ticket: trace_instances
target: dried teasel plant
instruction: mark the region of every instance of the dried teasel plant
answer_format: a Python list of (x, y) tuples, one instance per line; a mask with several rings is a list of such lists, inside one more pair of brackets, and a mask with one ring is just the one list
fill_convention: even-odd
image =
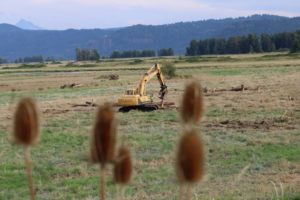
[[(202, 178), (204, 174), (204, 154), (203, 145), (199, 135), (195, 130), (189, 130), (184, 133), (181, 138), (179, 142), (178, 150), (176, 160), (176, 164), (177, 176), (180, 182), (180, 200), (184, 196), (188, 199), (190, 199), (191, 191), (190, 193), (191, 184), (199, 182)], [(186, 185), (188, 190), (184, 195), (183, 189)]]
[(203, 101), (203, 95), (202, 88), (199, 82), (195, 80), (191, 82), (186, 86), (185, 91), (183, 95), (183, 98), (181, 106), (181, 113), (182, 121), (187, 124), (197, 124), (199, 123), (203, 113), (204, 108)]
[(123, 189), (126, 184), (130, 181), (132, 174), (132, 159), (129, 148), (125, 146), (121, 146), (119, 149), (118, 154), (115, 160), (114, 166), (114, 170), (113, 172), (114, 176), (114, 180), (117, 185), (117, 190), (118, 195), (117, 195), (119, 200), (122, 200), (124, 195), (123, 193)]
[[(184, 92), (183, 97), (181, 108), (181, 115), (183, 124), (184, 132), (179, 142), (179, 144), (176, 159), (176, 168), (177, 174), (180, 184), (180, 192), (179, 199), (190, 199), (191, 193), (191, 188), (193, 183), (199, 182), (202, 178), (204, 174), (204, 154), (203, 145), (197, 130), (197, 125), (199, 125), (204, 109), (202, 88), (199, 82), (194, 80), (187, 85)], [(184, 188), (188, 189), (184, 192)]]
[(112, 163), (114, 159), (115, 154), (116, 138), (116, 124), (114, 115), (114, 111), (112, 107), (109, 103), (105, 103), (105, 104), (99, 107), (98, 109), (91, 142), (91, 158), (92, 162), (96, 163), (100, 163), (100, 187), (99, 191), (100, 199), (105, 200), (106, 180), (106, 174), (107, 164)]
[(39, 133), (39, 127), (38, 114), (35, 101), (31, 98), (23, 98), (19, 103), (15, 112), (14, 119), (14, 142), (17, 144), (23, 145), (27, 147), (36, 143), (38, 139)]
[(32, 171), (30, 153), (30, 146), (37, 143), (39, 135), (39, 126), (38, 113), (35, 101), (31, 98), (23, 98), (18, 104), (14, 116), (14, 130), (13, 134), (14, 138), (13, 138), (15, 143), (24, 146), (24, 160), (26, 168), (26, 171), (28, 179), (28, 183), (31, 199), (33, 200), (35, 199), (35, 195), (32, 177)]
[(199, 181), (203, 176), (204, 172), (204, 152), (202, 143), (199, 136), (197, 132), (193, 130), (184, 133), (180, 140), (178, 148), (177, 157), (177, 174), (180, 181), (180, 182), (185, 183), (195, 183)]

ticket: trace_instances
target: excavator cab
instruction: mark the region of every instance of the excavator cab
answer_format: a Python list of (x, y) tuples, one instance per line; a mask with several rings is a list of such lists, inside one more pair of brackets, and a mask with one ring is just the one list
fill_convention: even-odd
[(137, 90), (131, 89), (129, 91), (128, 89), (125, 93), (125, 95), (135, 95), (136, 91)]

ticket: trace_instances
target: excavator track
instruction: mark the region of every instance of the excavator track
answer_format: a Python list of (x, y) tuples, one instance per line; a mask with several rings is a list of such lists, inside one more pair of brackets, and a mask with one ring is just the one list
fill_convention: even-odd
[(149, 112), (154, 111), (159, 109), (159, 105), (155, 104), (142, 104), (144, 105), (132, 106), (128, 106), (119, 108), (119, 112), (128, 112), (132, 110), (136, 110), (144, 112)]

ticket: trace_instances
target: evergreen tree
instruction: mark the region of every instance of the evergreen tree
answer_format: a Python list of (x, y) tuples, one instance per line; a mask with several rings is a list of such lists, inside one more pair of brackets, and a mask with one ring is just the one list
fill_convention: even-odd
[(187, 49), (187, 53), (185, 53), (189, 56), (193, 56), (197, 55), (198, 43), (196, 40), (192, 40), (190, 43), (190, 45)]
[(84, 49), (76, 48), (75, 52), (76, 54), (76, 60), (79, 61), (86, 61), (90, 60), (93, 61), (98, 60), (100, 59), (100, 55), (98, 51), (95, 49), (89, 50), (91, 49)]
[(292, 46), (290, 50), (290, 53), (293, 53), (300, 52), (300, 40), (299, 39), (295, 39), (293, 42)]
[(113, 51), (110, 57), (111, 58), (127, 58), (144, 57), (154, 57), (156, 56), (156, 52), (153, 50), (145, 50), (141, 51), (136, 50), (132, 51)]
[(232, 37), (228, 39), (226, 43), (226, 50), (225, 52), (230, 54), (241, 53), (240, 42), (240, 38), (238, 37)]
[(198, 40), (191, 40), (190, 45), (186, 49), (186, 55), (191, 56), (197, 55), (216, 54), (227, 54), (250, 53), (269, 52), (284, 49), (288, 49), (292, 52), (297, 52), (299, 44), (300, 38), (300, 30), (292, 33), (280, 33), (272, 35), (263, 34), (259, 37), (255, 34), (249, 34), (246, 36), (239, 36), (231, 37), (227, 40), (223, 39), (218, 39), (214, 38), (202, 40), (196, 41)]
[(174, 52), (172, 48), (162, 48), (164, 49), (160, 49), (157, 54), (159, 55), (157, 56), (173, 56), (174, 54)]
[(218, 54), (225, 54), (226, 52), (226, 40), (224, 39), (218, 39), (219, 40), (216, 40), (215, 52), (216, 51), (215, 53)]
[[(255, 35), (257, 34), (249, 34), (248, 37), (249, 46), (253, 48), (248, 50), (252, 53), (258, 53), (262, 51), (261, 49), (261, 45), (257, 36)], [(251, 50), (253, 51), (251, 52), (250, 50)]]
[(239, 42), (240, 51), (237, 53), (249, 53), (250, 51), (250, 43), (248, 39), (248, 37), (244, 36), (240, 36), (242, 37), (236, 37), (240, 39)]
[(0, 56), (0, 64), (4, 64), (8, 62), (7, 61), (5, 58), (1, 58)]
[(24, 63), (39, 62), (44, 62), (43, 56), (39, 55), (37, 55), (37, 56), (25, 57), (22, 59)]
[(275, 50), (275, 46), (272, 40), (270, 35), (266, 34), (262, 34), (260, 38), (261, 42), (261, 47), (263, 52), (271, 52)]

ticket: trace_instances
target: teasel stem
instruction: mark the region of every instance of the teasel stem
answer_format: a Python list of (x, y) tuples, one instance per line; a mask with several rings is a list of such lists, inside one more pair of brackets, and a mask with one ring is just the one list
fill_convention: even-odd
[(192, 185), (191, 184), (187, 184), (186, 195), (186, 200), (189, 200), (193, 198), (191, 198), (192, 196)]
[(117, 200), (123, 200), (124, 198), (124, 185), (122, 184), (117, 184), (116, 189), (117, 187)]
[(184, 198), (183, 199), (184, 195), (184, 184), (180, 183), (179, 190), (179, 200), (183, 200)]
[(35, 195), (33, 183), (32, 174), (32, 169), (31, 160), (30, 151), (29, 147), (25, 146), (24, 149), (24, 159), (26, 170), (28, 180), (28, 184), (31, 198), (31, 200), (35, 200)]
[(121, 200), (120, 191), (120, 187), (117, 183), (116, 188), (117, 197), (116, 198), (117, 200)]
[(105, 200), (106, 198), (106, 167), (101, 166), (100, 169), (100, 187), (99, 185), (100, 200)]
[(120, 200), (123, 200), (124, 198), (124, 196), (125, 188), (123, 184), (120, 184)]

